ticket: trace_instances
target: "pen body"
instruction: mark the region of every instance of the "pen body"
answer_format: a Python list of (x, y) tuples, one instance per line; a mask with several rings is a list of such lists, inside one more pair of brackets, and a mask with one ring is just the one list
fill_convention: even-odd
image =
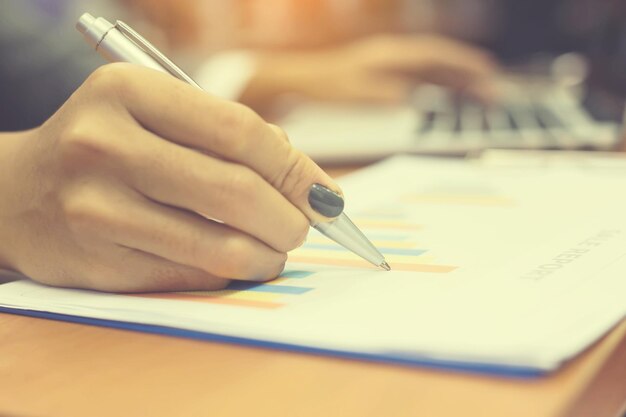
[(386, 262), (384, 257), (349, 218), (344, 212), (333, 221), (329, 223), (322, 223), (312, 226), (324, 235), (377, 266), (381, 265)]
[(106, 60), (110, 62), (127, 62), (146, 67), (167, 73), (168, 71), (161, 66), (158, 62), (145, 52), (136, 44), (121, 33), (113, 24), (102, 18), (98, 18), (85, 14), (80, 19), (77, 24), (77, 29), (82, 33), (89, 44)]
[[(80, 18), (76, 26), (79, 31), (83, 34), (87, 42), (102, 56), (109, 62), (128, 62), (170, 74), (182, 80), (201, 89), (203, 89), (148, 42), (122, 22), (118, 22), (119, 27), (102, 18), (96, 18), (86, 12)], [(314, 227), (323, 234), (358, 255), (375, 265), (388, 270), (390, 269), (383, 256), (350, 220), (345, 213), (341, 213), (335, 220), (322, 224), (316, 224)]]

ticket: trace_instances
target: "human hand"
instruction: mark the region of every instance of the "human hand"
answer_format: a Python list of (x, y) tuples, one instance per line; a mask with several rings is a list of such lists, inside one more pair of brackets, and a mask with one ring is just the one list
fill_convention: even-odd
[(438, 84), (466, 94), (485, 102), (494, 101), (495, 91), (493, 80), (497, 72), (497, 64), (488, 53), (472, 46), (438, 36), (413, 36), (383, 35), (369, 38), (338, 48), (313, 52), (281, 53), (270, 53), (260, 57), (257, 73), (242, 98), (242, 102), (261, 108), (277, 96), (287, 93), (297, 94), (314, 99), (334, 101), (353, 101), (383, 103), (400, 103), (407, 100), (417, 84), (424, 83)]
[(37, 129), (0, 138), (0, 266), (9, 267), (45, 284), (119, 292), (215, 289), (224, 287), (230, 279), (261, 281), (276, 277), (283, 269), (287, 252), (303, 243), (311, 221), (319, 222), (340, 214), (344, 199), (333, 193), (325, 193), (330, 205), (316, 212), (308, 202), (311, 186), (318, 183), (338, 192), (338, 187), (315, 163), (290, 146), (284, 133), (242, 105), (214, 98), (168, 75), (127, 64), (111, 64), (96, 71), (49, 121)]

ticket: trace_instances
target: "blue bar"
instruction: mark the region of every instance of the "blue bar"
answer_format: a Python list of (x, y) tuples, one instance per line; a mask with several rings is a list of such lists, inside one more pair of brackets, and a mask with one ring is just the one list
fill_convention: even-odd
[(269, 293), (286, 294), (290, 294), (294, 295), (303, 294), (307, 292), (312, 290), (313, 288), (300, 287), (281, 285), (262, 284), (238, 281), (230, 284), (226, 289), (232, 290), (247, 291)]
[[(427, 252), (427, 250), (419, 249), (390, 248), (381, 247), (376, 248), (383, 254), (390, 254), (412, 256), (418, 256), (423, 254)], [(346, 251), (348, 250), (338, 245), (328, 244), (318, 244), (308, 243), (304, 245), (304, 248), (317, 249), (329, 250), (338, 251)]]
[(290, 271), (284, 271), (280, 276), (280, 278), (287, 278), (300, 279), (309, 277), (309, 276), (314, 274), (314, 272), (310, 271), (305, 271), (294, 270)]

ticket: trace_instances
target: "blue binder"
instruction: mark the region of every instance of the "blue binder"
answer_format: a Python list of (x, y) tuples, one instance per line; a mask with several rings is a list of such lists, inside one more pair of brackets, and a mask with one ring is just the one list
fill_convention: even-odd
[(467, 362), (435, 359), (426, 357), (405, 356), (395, 353), (388, 353), (372, 354), (357, 352), (351, 352), (313, 347), (217, 334), (163, 326), (100, 319), (46, 312), (0, 307), (0, 312), (15, 314), (32, 317), (84, 324), (177, 337), (214, 342), (236, 344), (254, 347), (289, 351), (310, 354), (332, 356), (345, 359), (360, 360), (399, 365), (422, 367), (433, 369), (457, 371), (515, 378), (536, 378), (549, 373), (544, 369), (529, 367)]

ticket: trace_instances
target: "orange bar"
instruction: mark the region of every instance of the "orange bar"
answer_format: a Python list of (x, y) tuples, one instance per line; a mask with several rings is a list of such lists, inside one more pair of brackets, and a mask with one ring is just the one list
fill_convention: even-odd
[[(372, 268), (373, 266), (366, 261), (358, 259), (323, 258), (311, 257), (293, 255), (288, 258), (289, 262), (326, 265), (354, 267), (365, 267)], [(398, 263), (390, 263), (392, 270), (419, 272), (442, 273), (449, 273), (459, 268), (455, 266), (428, 264), (418, 264)]]
[(161, 294), (147, 294), (133, 295), (141, 297), (160, 299), (184, 301), (207, 303), (211, 304), (232, 305), (236, 306), (269, 309), (275, 309), (284, 306), (284, 304), (280, 303), (265, 301), (260, 301), (236, 299), (219, 297), (187, 295), (166, 293)]
[(389, 229), (408, 230), (412, 230), (421, 229), (420, 225), (411, 224), (400, 221), (386, 220), (378, 220), (360, 219), (356, 218), (358, 219), (354, 219), (354, 223), (359, 227), (367, 229)]

